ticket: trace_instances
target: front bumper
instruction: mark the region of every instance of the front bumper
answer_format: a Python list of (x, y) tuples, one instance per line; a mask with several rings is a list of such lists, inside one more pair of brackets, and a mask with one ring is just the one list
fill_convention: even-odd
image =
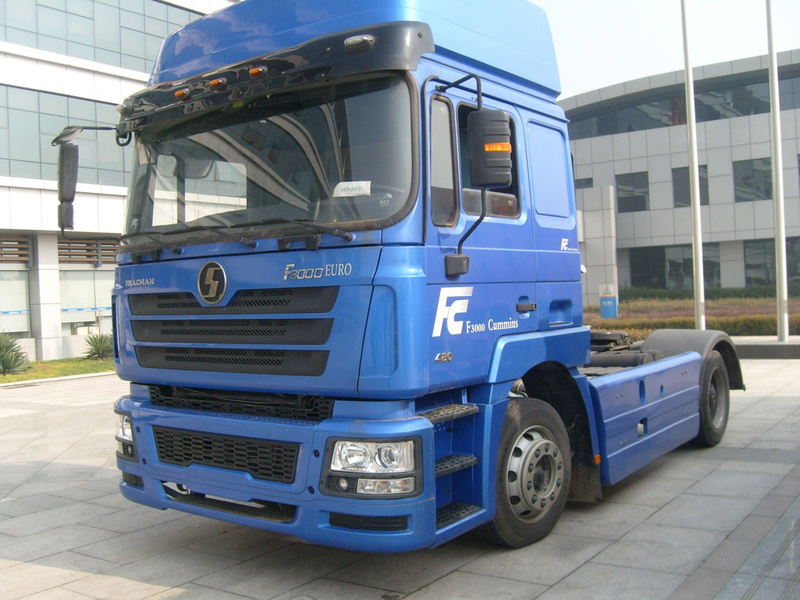
[[(115, 405), (116, 411), (131, 415), (136, 451), (134, 460), (118, 455), (117, 463), (124, 476), (119, 486), (123, 495), (134, 502), (161, 509), (171, 508), (199, 515), (292, 535), (310, 542), (353, 550), (377, 552), (404, 552), (433, 546), (436, 535), (436, 514), (433, 428), (427, 419), (417, 417), (397, 418), (396, 403), (367, 402), (370, 419), (331, 418), (318, 423), (260, 417), (245, 417), (152, 407), (144, 386), (133, 385), (131, 395), (120, 398)], [(390, 439), (416, 437), (421, 448), (422, 469), (418, 468), (416, 496), (403, 498), (359, 498), (335, 496), (324, 492), (326, 446), (330, 438)], [(159, 461), (154, 432), (161, 429), (176, 430), (204, 436), (223, 436), (297, 444), (296, 465), (292, 481), (280, 482), (254, 478), (249, 472), (195, 464), (181, 466)], [(379, 418), (382, 404), (394, 404), (394, 413), (387, 407), (387, 419)]]

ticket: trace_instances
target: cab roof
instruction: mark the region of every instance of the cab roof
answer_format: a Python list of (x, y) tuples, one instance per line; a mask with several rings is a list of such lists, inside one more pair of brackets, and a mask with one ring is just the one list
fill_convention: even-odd
[(165, 39), (149, 85), (181, 80), (301, 44), (315, 38), (341, 31), (367, 27), (375, 24), (402, 21), (417, 21), (427, 23), (432, 31), (437, 54), (511, 78), (524, 85), (536, 87), (554, 99), (560, 92), (560, 83), (552, 38), (547, 19), (542, 9), (526, 0), (495, 0), (490, 3), (483, 0), (368, 0), (246, 0), (203, 17), (172, 33)]

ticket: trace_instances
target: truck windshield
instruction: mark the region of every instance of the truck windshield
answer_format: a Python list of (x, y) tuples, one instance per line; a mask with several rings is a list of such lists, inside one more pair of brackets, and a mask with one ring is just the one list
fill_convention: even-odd
[(383, 77), (236, 102), (220, 110), (151, 131), (147, 130), (138, 135), (132, 184), (129, 193), (125, 240), (130, 244), (147, 243), (156, 234), (167, 235), (179, 245), (206, 242), (211, 229), (236, 228), (236, 234), (250, 238), (274, 236), (303, 222), (349, 230), (375, 229), (391, 224), (404, 216), (413, 181), (411, 98), (407, 82), (399, 77)]

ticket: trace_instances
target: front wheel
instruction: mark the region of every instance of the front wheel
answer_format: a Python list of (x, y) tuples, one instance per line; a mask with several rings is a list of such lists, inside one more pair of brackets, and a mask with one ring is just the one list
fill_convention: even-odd
[(495, 483), (496, 514), (493, 520), (483, 526), (481, 533), (492, 542), (512, 547), (522, 547), (541, 540), (551, 532), (562, 512), (568, 495), (571, 473), (571, 454), (568, 435), (559, 415), (551, 406), (538, 399), (511, 399), (505, 418), (500, 442)]
[(693, 443), (698, 446), (707, 447), (715, 446), (720, 442), (726, 429), (729, 412), (730, 392), (730, 386), (727, 368), (721, 354), (713, 350), (703, 365), (701, 377), (699, 406), (700, 422), (700, 429)]

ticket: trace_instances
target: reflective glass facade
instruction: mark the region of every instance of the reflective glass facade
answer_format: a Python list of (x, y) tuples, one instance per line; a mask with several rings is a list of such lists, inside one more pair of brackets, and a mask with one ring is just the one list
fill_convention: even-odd
[[(67, 125), (113, 125), (119, 120), (114, 105), (60, 95), (34, 91), (0, 85), (0, 176), (53, 180), (57, 179), (58, 150), (51, 145), (51, 140)], [(131, 156), (130, 150), (117, 146), (113, 132), (101, 131), (85, 131), (79, 137), (80, 162), (79, 181), (85, 183), (126, 186)]]
[[(691, 245), (679, 245), (677, 246), (661, 246), (637, 248), (630, 249), (631, 283), (632, 287), (640, 287), (662, 289), (693, 289), (693, 255)], [(703, 244), (703, 263), (705, 288), (717, 288), (721, 286), (720, 247), (718, 243)]]
[[(569, 133), (572, 140), (686, 124), (686, 115), (684, 93), (681, 88), (667, 97), (658, 98), (625, 106), (623, 99), (604, 110), (595, 111), (589, 116), (576, 116), (569, 127)], [(770, 109), (768, 80), (766, 72), (755, 74), (756, 81), (738, 84), (730, 82), (718, 86), (696, 85), (695, 104), (697, 121), (702, 122), (767, 113)], [(781, 75), (779, 85), (781, 110), (790, 110), (800, 108), (800, 74)]]
[(198, 17), (198, 13), (150, 0), (0, 0), (0, 40), (65, 55), (143, 72), (150, 72), (163, 39), (170, 32)]
[[(745, 267), (746, 285), (759, 285), (772, 284), (776, 283), (775, 242), (775, 239), (744, 241)], [(786, 251), (788, 281), (794, 281), (800, 280), (800, 237), (787, 238)]]

